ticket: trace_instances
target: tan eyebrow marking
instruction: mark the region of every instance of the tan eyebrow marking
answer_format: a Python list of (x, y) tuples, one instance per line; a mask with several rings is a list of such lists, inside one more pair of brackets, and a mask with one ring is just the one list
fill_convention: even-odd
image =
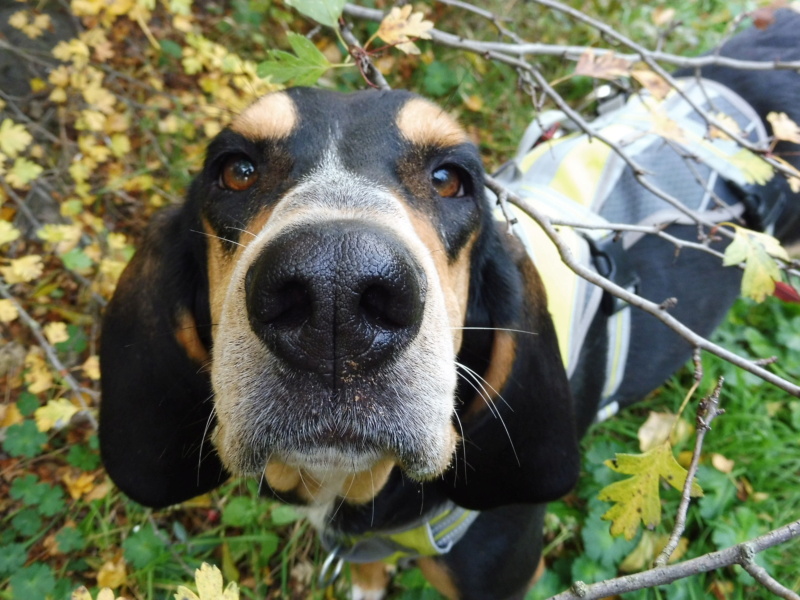
[(234, 119), (231, 125), (232, 130), (252, 140), (271, 139), (278, 139), (287, 137), (294, 129), (298, 120), (297, 111), (294, 103), (286, 93), (278, 92), (263, 96)]
[(396, 121), (397, 126), (404, 137), (415, 144), (447, 147), (469, 142), (469, 138), (464, 130), (453, 117), (448, 114), (439, 106), (421, 98), (415, 98), (408, 101), (399, 112)]

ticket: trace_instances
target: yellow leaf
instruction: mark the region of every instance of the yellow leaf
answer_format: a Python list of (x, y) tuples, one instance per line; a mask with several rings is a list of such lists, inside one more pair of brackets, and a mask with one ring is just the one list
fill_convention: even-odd
[(9, 158), (13, 159), (31, 143), (33, 139), (24, 126), (16, 123), (10, 119), (6, 118), (0, 124), (0, 150)]
[(678, 124), (667, 113), (662, 110), (652, 110), (649, 115), (653, 124), (651, 132), (666, 139), (680, 143), (686, 141), (684, 132)]
[(18, 239), (20, 235), (20, 231), (16, 228), (9, 222), (4, 220), (0, 220), (0, 247), (4, 244), (9, 243)]
[(800, 127), (785, 113), (770, 112), (766, 117), (771, 125), (775, 139), (800, 144)]
[(12, 167), (8, 172), (6, 177), (9, 184), (17, 188), (24, 188), (41, 174), (43, 170), (41, 166), (23, 157), (19, 157), (15, 161)]
[(17, 29), (21, 30), (28, 22), (28, 12), (24, 10), (20, 10), (12, 14), (8, 21), (9, 25)]
[(111, 483), (107, 480), (96, 486), (84, 496), (84, 500), (88, 502), (101, 499), (107, 496), (111, 489)]
[[(632, 539), (638, 530), (640, 523), (651, 529), (660, 522), (661, 516), (659, 489), (659, 483), (662, 478), (673, 487), (680, 490), (684, 484), (687, 472), (675, 461), (670, 443), (664, 443), (643, 454), (638, 455), (626, 454), (617, 454), (616, 459), (604, 462), (611, 470), (632, 476), (627, 479), (615, 482), (603, 488), (597, 498), (615, 503), (601, 518), (612, 521), (611, 530), (612, 536), (624, 535), (628, 540)], [(691, 496), (702, 496), (702, 490), (697, 483), (692, 482)]]
[(617, 57), (614, 52), (609, 52), (598, 55), (590, 47), (580, 56), (575, 68), (575, 74), (601, 79), (612, 80), (630, 75), (631, 64), (628, 60)]
[(666, 8), (662, 6), (654, 8), (651, 18), (653, 23), (657, 26), (662, 27), (669, 24), (674, 20), (676, 13), (675, 8)]
[(72, 39), (69, 41), (61, 41), (53, 48), (52, 53), (54, 57), (64, 62), (72, 62), (77, 66), (85, 66), (88, 62), (90, 54), (88, 46), (83, 42), (77, 39)]
[(37, 237), (51, 245), (57, 253), (62, 254), (74, 248), (80, 240), (82, 233), (80, 226), (73, 224), (47, 224), (37, 231)]
[(80, 116), (75, 125), (76, 129), (84, 131), (103, 131), (105, 127), (107, 118), (105, 114), (97, 110), (85, 109), (80, 112)]
[(773, 258), (789, 260), (788, 254), (777, 239), (767, 234), (753, 231), (732, 224), (735, 231), (734, 239), (726, 248), (722, 265), (729, 266), (745, 263), (741, 286), (741, 294), (760, 302), (773, 293), (775, 288), (775, 282), (781, 279), (780, 269)]
[[(636, 547), (623, 561), (619, 566), (620, 571), (624, 573), (633, 573), (642, 571), (651, 566), (657, 555), (659, 555), (668, 542), (669, 536), (648, 531), (645, 531)], [(672, 563), (680, 559), (685, 553), (688, 548), (688, 538), (680, 538), (677, 546), (670, 557), (668, 562)]]
[(651, 411), (646, 421), (640, 428), (637, 434), (640, 446), (640, 451), (645, 452), (657, 446), (662, 444), (668, 440), (674, 424), (677, 419), (677, 415), (669, 413), (660, 413)]
[(477, 94), (474, 94), (464, 99), (464, 104), (467, 109), (471, 111), (476, 112), (480, 111), (483, 107), (483, 101), (481, 96)]
[(124, 559), (120, 557), (119, 559), (106, 561), (101, 567), (97, 575), (97, 582), (99, 587), (108, 587), (113, 589), (123, 586), (127, 581), (127, 576), (126, 567)]
[(752, 183), (762, 185), (766, 184), (774, 176), (774, 170), (770, 165), (755, 154), (744, 148), (743, 147), (728, 159), (731, 164), (740, 170), (744, 179), (748, 183)]
[(51, 400), (44, 406), (39, 408), (34, 412), (37, 428), (42, 432), (47, 432), (53, 429), (60, 430), (67, 426), (72, 416), (79, 411), (70, 401), (64, 398), (55, 400)]
[(28, 391), (35, 394), (45, 391), (51, 388), (54, 384), (52, 374), (45, 361), (42, 356), (43, 352), (40, 347), (32, 347), (26, 355), (24, 363), (25, 367), (24, 379), (28, 387)]
[(25, 283), (33, 280), (41, 276), (44, 267), (41, 256), (35, 255), (29, 255), (18, 259), (11, 259), (8, 266), (0, 267), (0, 272), (3, 276), (8, 284)]
[(175, 600), (239, 600), (239, 594), (238, 587), (234, 582), (230, 582), (223, 592), (223, 577), (218, 567), (203, 563), (200, 568), (195, 571), (195, 580), (198, 591), (197, 595), (186, 588), (182, 586), (178, 588), (178, 592), (175, 596)]
[(389, 45), (396, 45), (398, 49), (409, 54), (419, 54), (419, 50), (413, 43), (414, 39), (431, 39), (430, 31), (433, 27), (433, 21), (425, 20), (422, 12), (412, 13), (413, 8), (410, 3), (401, 8), (393, 7), (389, 13), (382, 21), (376, 35)]
[[(91, 473), (82, 472), (76, 477), (68, 472), (63, 475), (62, 479), (71, 497), (76, 500), (92, 491), (95, 488), (94, 477)], [(119, 587), (108, 583), (103, 584), (98, 581), (102, 585), (110, 587)]]
[(730, 474), (735, 466), (735, 461), (727, 458), (721, 454), (716, 453), (712, 453), (711, 458), (712, 466), (718, 470), (723, 473)]
[(5, 408), (5, 412), (0, 412), (0, 427), (8, 427), (12, 425), (22, 423), (24, 418), (16, 404), (10, 404), (1, 408)]
[(85, 372), (86, 376), (95, 381), (98, 381), (100, 378), (99, 359), (97, 355), (92, 355), (81, 365), (81, 369)]
[(88, 590), (85, 586), (81, 586), (81, 587), (73, 591), (71, 595), (70, 600), (92, 600), (92, 596)]
[(0, 299), (0, 322), (5, 323), (10, 323), (18, 317), (18, 310), (12, 301), (8, 299)]
[(115, 157), (120, 158), (128, 154), (131, 150), (131, 143), (130, 138), (126, 135), (121, 133), (117, 133), (111, 136), (111, 151)]
[[(738, 124), (734, 118), (724, 113), (718, 112), (710, 114), (714, 120), (728, 131), (738, 136), (743, 135)], [(729, 135), (714, 125), (709, 126), (709, 136), (713, 139), (731, 139)]]
[(43, 327), (43, 332), (45, 336), (50, 344), (55, 344), (67, 341), (70, 338), (67, 330), (66, 323), (62, 322), (50, 322)]

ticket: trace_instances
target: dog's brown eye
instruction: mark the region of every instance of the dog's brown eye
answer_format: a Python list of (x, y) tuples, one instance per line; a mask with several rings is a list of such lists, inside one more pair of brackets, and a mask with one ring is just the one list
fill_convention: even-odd
[(244, 191), (248, 189), (257, 181), (258, 177), (255, 165), (248, 159), (242, 156), (236, 156), (227, 159), (223, 165), (220, 174), (220, 185), (224, 188), (234, 191)]
[(442, 197), (460, 197), (465, 195), (464, 187), (461, 176), (455, 168), (446, 166), (435, 169), (431, 176), (431, 181), (437, 193)]

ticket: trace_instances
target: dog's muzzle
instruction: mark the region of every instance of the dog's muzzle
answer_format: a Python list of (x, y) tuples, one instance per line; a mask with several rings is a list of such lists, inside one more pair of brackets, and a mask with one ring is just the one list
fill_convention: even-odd
[(290, 229), (269, 242), (262, 250), (247, 272), (245, 281), (246, 305), (250, 326), (271, 352), (290, 368), (319, 379), (322, 384), (337, 388), (353, 377), (363, 377), (398, 355), (418, 334), (424, 312), (427, 283), (423, 270), (403, 243), (391, 231), (366, 222), (342, 219)]

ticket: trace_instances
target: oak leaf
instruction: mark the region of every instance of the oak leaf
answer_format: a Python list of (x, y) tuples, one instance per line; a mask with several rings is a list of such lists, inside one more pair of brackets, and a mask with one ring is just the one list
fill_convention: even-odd
[[(638, 530), (640, 523), (651, 529), (661, 521), (661, 508), (659, 492), (659, 486), (662, 479), (678, 490), (682, 489), (687, 473), (675, 460), (670, 443), (664, 443), (643, 454), (618, 454), (614, 460), (605, 461), (606, 465), (614, 471), (632, 476), (627, 479), (615, 482), (603, 488), (598, 496), (600, 500), (616, 503), (601, 518), (612, 521), (611, 533), (616, 536), (623, 535), (629, 540), (633, 538)], [(690, 492), (693, 497), (702, 496), (702, 488), (694, 481)]]
[(424, 14), (420, 12), (412, 13), (413, 8), (410, 3), (400, 8), (394, 6), (389, 13), (382, 21), (376, 35), (389, 45), (393, 45), (407, 54), (420, 54), (419, 50), (413, 42), (414, 39), (431, 39), (430, 31), (434, 25), (432, 21), (424, 20)]

